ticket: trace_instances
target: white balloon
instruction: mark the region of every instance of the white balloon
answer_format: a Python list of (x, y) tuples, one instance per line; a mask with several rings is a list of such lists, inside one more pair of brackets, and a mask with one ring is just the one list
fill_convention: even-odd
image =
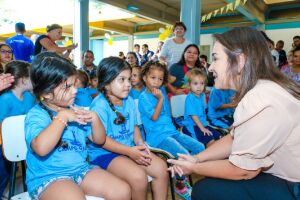
[(109, 33), (106, 33), (104, 34), (105, 38), (110, 39), (110, 37), (111, 37)]
[(69, 37), (65, 37), (65, 41), (66, 43), (69, 39)]
[(163, 28), (159, 28), (159, 32), (162, 33), (166, 30)]

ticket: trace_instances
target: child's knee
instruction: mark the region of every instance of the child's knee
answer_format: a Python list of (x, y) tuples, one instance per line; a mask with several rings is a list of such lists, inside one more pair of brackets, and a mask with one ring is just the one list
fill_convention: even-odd
[(146, 172), (142, 169), (141, 168), (137, 170), (135, 170), (135, 172), (130, 175), (130, 179), (129, 182), (132, 188), (138, 188), (143, 189), (141, 188), (146, 188), (148, 183), (147, 176)]
[(117, 199), (115, 200), (122, 199), (127, 200), (131, 199), (131, 189), (129, 184), (124, 181), (122, 181), (122, 183), (118, 185), (117, 193), (114, 189), (113, 196), (114, 197), (110, 199)]

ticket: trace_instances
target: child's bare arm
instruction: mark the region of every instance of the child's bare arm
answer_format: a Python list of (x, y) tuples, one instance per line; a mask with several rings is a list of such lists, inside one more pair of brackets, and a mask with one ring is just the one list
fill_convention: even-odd
[(162, 107), (163, 103), (164, 97), (160, 89), (154, 89), (153, 88), (152, 93), (158, 100), (157, 104), (155, 108), (155, 111), (151, 118), (154, 121), (156, 121), (158, 118), (161, 112)]
[(200, 129), (204, 134), (204, 135), (208, 134), (206, 135), (212, 135), (211, 131), (205, 128), (201, 122), (200, 121), (198, 117), (199, 116), (193, 115), (191, 117), (194, 122)]
[(136, 125), (135, 124), (134, 131), (134, 142), (136, 145), (140, 145), (144, 143), (143, 139), (142, 139), (140, 130), (138, 126)]
[(228, 104), (223, 104), (217, 109), (222, 109), (231, 108), (235, 108), (235, 106), (234, 106), (230, 103)]
[(63, 112), (59, 112), (56, 117), (47, 128), (42, 131), (38, 136), (33, 139), (31, 143), (31, 147), (35, 153), (39, 155), (40, 156), (45, 156), (54, 149), (60, 139), (63, 132), (67, 124), (68, 120), (67, 116)]
[(97, 144), (102, 145), (105, 143), (106, 139), (106, 133), (103, 125), (98, 116), (95, 112), (91, 112), (92, 116), (91, 124), (92, 130), (92, 135), (88, 138), (92, 141)]

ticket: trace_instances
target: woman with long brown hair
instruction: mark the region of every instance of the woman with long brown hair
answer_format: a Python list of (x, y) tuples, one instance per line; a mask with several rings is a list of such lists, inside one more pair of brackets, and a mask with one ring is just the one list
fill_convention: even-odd
[(259, 31), (245, 27), (243, 28), (235, 28), (222, 34), (214, 34), (216, 40), (213, 50), (213, 61), (210, 68), (215, 77), (215, 87), (224, 89), (229, 88), (237, 90), (233, 103), (237, 106), (234, 116), (234, 123), (230, 134), (221, 139), (196, 156), (180, 155), (179, 160), (168, 160), (175, 165), (169, 169), (180, 175), (194, 173), (207, 177), (195, 184), (192, 194), (192, 199), (212, 199), (216, 200), (225, 199), (241, 199), (245, 200), (252, 199), (296, 199), (300, 194), (299, 189), (300, 175), (299, 171), (300, 165), (300, 89), (296, 82), (287, 77), (275, 68), (273, 59), (270, 53), (265, 40)]

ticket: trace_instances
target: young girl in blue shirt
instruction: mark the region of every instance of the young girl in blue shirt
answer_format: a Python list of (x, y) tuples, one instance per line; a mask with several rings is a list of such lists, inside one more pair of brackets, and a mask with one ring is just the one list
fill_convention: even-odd
[(35, 97), (31, 94), (32, 86), (29, 76), (29, 72), (31, 67), (30, 64), (22, 61), (12, 61), (6, 65), (5, 73), (9, 73), (13, 75), (16, 81), (0, 96), (0, 122), (2, 122), (6, 117), (20, 115), (25, 114), (33, 107), (35, 103)]
[[(14, 76), (14, 81), (9, 88), (0, 95), (0, 124), (7, 117), (25, 114), (33, 107), (35, 103), (35, 99), (31, 93), (32, 87), (31, 82), (29, 77), (30, 65), (29, 63), (21, 61), (12, 61), (7, 64), (4, 71), (6, 74), (10, 74)], [(9, 173), (7, 170), (8, 162), (3, 156), (2, 152), (1, 143), (0, 144), (0, 198), (1, 198), (8, 181)]]
[[(43, 52), (37, 56), (32, 65), (31, 78), (34, 93), (40, 102), (28, 112), (25, 121), (25, 137), (28, 149), (26, 161), (27, 161), (26, 181), (28, 188), (28, 193), (32, 199), (64, 199), (81, 200), (85, 199), (85, 195), (103, 197), (106, 199), (130, 199), (130, 188), (126, 183), (105, 171), (97, 167), (89, 165), (87, 161), (87, 156), (86, 141), (92, 141), (100, 146), (105, 143), (106, 136), (104, 128), (96, 113), (78, 108), (72, 107), (77, 90), (75, 87), (76, 75), (76, 68), (72, 63), (56, 54), (51, 52)], [(113, 188), (118, 188), (118, 192), (115, 192)]]
[[(151, 146), (159, 148), (169, 152), (176, 157), (180, 154), (190, 154), (194, 155), (204, 150), (204, 145), (191, 137), (177, 131), (172, 122), (170, 110), (170, 107), (165, 89), (163, 85), (167, 83), (168, 79), (168, 74), (166, 66), (159, 62), (149, 61), (143, 66), (142, 73), (143, 82), (146, 86), (146, 90), (139, 96), (139, 110), (141, 114), (141, 119), (145, 128), (147, 143)], [(190, 199), (190, 189), (186, 181), (177, 181), (175, 191), (185, 199)]]
[(139, 66), (134, 66), (132, 67), (131, 78), (131, 85), (132, 87), (129, 93), (129, 97), (130, 96), (134, 99), (138, 99), (140, 94), (145, 90), (145, 88), (142, 81), (141, 74), (141, 67)]
[(184, 125), (183, 132), (191, 136), (201, 142), (207, 146), (211, 145), (213, 142), (221, 137), (221, 134), (216, 130), (210, 127), (207, 122), (205, 108), (205, 93), (204, 93), (206, 82), (206, 76), (198, 69), (193, 69), (189, 74), (188, 82), (189, 82), (190, 91), (187, 96), (185, 102)]
[(132, 190), (132, 200), (141, 200), (146, 199), (148, 182), (147, 175), (151, 176), (153, 180), (151, 181), (154, 199), (167, 199), (168, 176), (166, 163), (163, 160), (151, 153), (141, 137), (136, 118), (136, 110), (134, 100), (128, 95), (131, 87), (130, 79), (131, 75), (131, 67), (127, 62), (117, 57), (110, 57), (102, 59), (97, 69), (98, 79), (98, 88), (101, 94), (94, 99), (91, 105), (90, 109), (97, 113), (105, 128), (107, 134), (106, 141), (102, 148), (94, 144), (89, 144), (89, 156), (92, 164), (98, 165), (125, 181), (129, 184)]
[(211, 125), (221, 128), (227, 129), (232, 125), (233, 121), (234, 106), (231, 104), (233, 96), (235, 95), (235, 91), (231, 89), (218, 89), (214, 87), (213, 87), (210, 93), (210, 95), (208, 103), (208, 119)]
[(97, 96), (98, 92), (96, 88), (90, 88), (88, 87), (89, 83), (89, 77), (87, 73), (83, 70), (78, 69), (76, 74), (77, 74), (75, 85), (77, 89), (77, 93), (75, 99), (75, 103), (73, 103), (77, 106), (82, 107), (85, 109), (89, 109), (89, 107), (93, 100), (93, 97)]

